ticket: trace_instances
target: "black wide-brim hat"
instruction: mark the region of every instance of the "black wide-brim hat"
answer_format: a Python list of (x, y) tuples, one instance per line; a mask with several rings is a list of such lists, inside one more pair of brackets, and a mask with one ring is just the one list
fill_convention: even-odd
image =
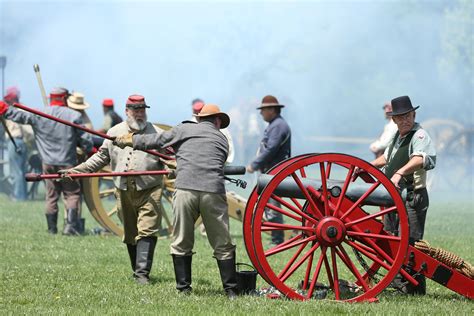
[(410, 98), (407, 96), (401, 96), (391, 100), (392, 110), (391, 112), (390, 112), (385, 113), (390, 116), (394, 116), (401, 115), (414, 111), (419, 108), (419, 106), (413, 107)]

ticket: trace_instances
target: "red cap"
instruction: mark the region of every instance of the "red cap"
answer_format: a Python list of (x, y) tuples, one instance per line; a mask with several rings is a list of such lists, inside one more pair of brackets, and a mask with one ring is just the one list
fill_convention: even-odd
[(114, 105), (114, 103), (113, 99), (104, 99), (102, 105), (105, 107), (113, 107)]
[(146, 104), (144, 96), (140, 95), (133, 95), (129, 96), (126, 103), (126, 107), (134, 109), (143, 108), (150, 108)]
[(50, 105), (54, 105), (65, 106), (65, 98), (68, 94), (68, 90), (64, 88), (58, 87), (60, 88), (53, 88), (51, 92), (50, 93)]
[(20, 92), (18, 88), (13, 86), (14, 87), (8, 87), (6, 90), (6, 95), (4, 96), (4, 100), (7, 101), (12, 101), (14, 102), (19, 99), (20, 95)]
[(204, 102), (200, 101), (198, 101), (193, 103), (192, 108), (194, 113), (197, 114), (201, 111), (204, 106)]

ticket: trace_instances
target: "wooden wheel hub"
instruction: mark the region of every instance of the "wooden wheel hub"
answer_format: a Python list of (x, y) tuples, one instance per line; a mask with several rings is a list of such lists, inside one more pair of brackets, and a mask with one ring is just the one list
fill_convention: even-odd
[(320, 221), (316, 227), (315, 232), (317, 239), (322, 245), (327, 246), (336, 246), (342, 243), (346, 235), (346, 230), (344, 225), (342, 221), (337, 218), (333, 217), (325, 217)]

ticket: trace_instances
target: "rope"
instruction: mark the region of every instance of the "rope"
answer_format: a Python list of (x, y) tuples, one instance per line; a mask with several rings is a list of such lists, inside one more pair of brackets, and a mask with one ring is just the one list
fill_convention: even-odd
[(460, 257), (450, 252), (440, 248), (432, 247), (430, 245), (427, 241), (422, 240), (415, 242), (415, 248), (423, 252), (445, 264), (450, 267), (455, 269), (469, 278), (474, 279), (474, 267), (469, 262), (465, 261)]

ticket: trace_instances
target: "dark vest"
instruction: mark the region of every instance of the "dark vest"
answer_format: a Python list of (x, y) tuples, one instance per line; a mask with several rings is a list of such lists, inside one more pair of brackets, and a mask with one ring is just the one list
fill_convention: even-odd
[[(392, 152), (395, 144), (399, 137), (399, 132), (397, 131), (393, 140), (389, 148), (388, 155), (388, 160), (385, 167), (385, 174), (389, 179), (403, 166), (408, 163), (409, 159), (409, 145), (411, 140), (413, 136), (416, 131), (410, 131), (405, 138), (397, 151), (391, 159)], [(413, 185), (413, 174), (403, 176), (404, 183), (407, 185)]]
[(107, 113), (110, 116), (112, 120), (112, 127), (122, 122), (124, 120), (114, 111), (112, 110)]

